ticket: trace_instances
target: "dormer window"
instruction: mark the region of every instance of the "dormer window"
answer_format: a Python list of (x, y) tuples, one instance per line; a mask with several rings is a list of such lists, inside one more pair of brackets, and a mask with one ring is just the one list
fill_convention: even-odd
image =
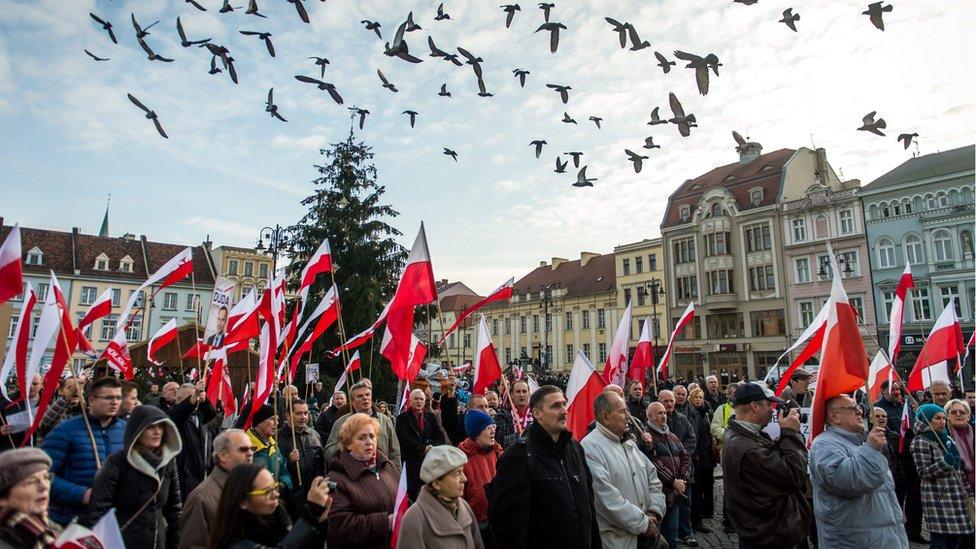
[(682, 222), (687, 222), (690, 218), (690, 206), (682, 206), (679, 210), (679, 217)]
[(108, 271), (109, 269), (110, 260), (106, 254), (103, 253), (95, 258), (95, 264), (94, 269), (100, 271)]
[(754, 189), (750, 191), (750, 200), (753, 206), (759, 206), (763, 199), (763, 189), (759, 188), (760, 189)]
[(121, 259), (119, 265), (119, 271), (129, 273), (133, 272), (133, 259), (127, 255)]
[(36, 246), (27, 252), (26, 259), (26, 263), (29, 265), (43, 265), (43, 252)]
[(710, 217), (721, 217), (727, 215), (725, 210), (722, 207), (720, 203), (716, 202), (711, 205), (710, 210)]

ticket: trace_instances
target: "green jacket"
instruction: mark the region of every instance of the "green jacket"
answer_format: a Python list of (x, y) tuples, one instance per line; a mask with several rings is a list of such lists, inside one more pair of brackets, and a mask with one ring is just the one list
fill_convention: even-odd
[(257, 449), (253, 457), (254, 464), (260, 465), (267, 469), (273, 476), (276, 482), (282, 483), (283, 491), (287, 491), (293, 489), (293, 483), (287, 468), (286, 459), (278, 449), (278, 446), (273, 436), (269, 438), (267, 442), (263, 441), (259, 435), (251, 428), (247, 433), (251, 442)]

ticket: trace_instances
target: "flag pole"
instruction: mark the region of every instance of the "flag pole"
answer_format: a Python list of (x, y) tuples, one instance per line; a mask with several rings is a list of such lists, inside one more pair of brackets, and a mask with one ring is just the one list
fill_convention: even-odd
[[(286, 404), (288, 407), (291, 430), (292, 446), (293, 450), (298, 450), (295, 428), (293, 403), (295, 399), (289, 398)], [(296, 472), (299, 487), (303, 485), (301, 474), (301, 452), (299, 452), (299, 458), (296, 462)]]
[[(178, 352), (178, 357), (181, 376), (181, 384), (185, 382), (185, 378), (184, 367), (182, 361), (182, 353), (181, 349), (179, 328), (177, 328), (176, 341)], [(194, 335), (196, 335), (196, 325), (194, 325)]]
[[(338, 288), (335, 281), (334, 272), (338, 267), (338, 266), (334, 264), (329, 272), (333, 287), (336, 287), (337, 307), (337, 319), (339, 335), (342, 342), (346, 341), (344, 325), (342, 318), (342, 313), (341, 300), (338, 299)], [(343, 344), (342, 349), (342, 359), (345, 364), (349, 363), (348, 351)]]
[[(91, 442), (96, 466), (96, 471), (101, 468), (101, 461), (98, 452), (97, 444), (87, 414), (87, 410), (84, 404), (84, 392), (83, 390), (79, 402), (83, 419), (90, 442)], [(68, 342), (63, 323), (60, 323), (59, 331), (65, 347), (69, 354), (68, 358), (70, 361), (71, 348)], [(27, 404), (29, 410), (29, 398), (25, 397)], [(33, 440), (31, 444), (33, 447)]]
[[(195, 339), (197, 339), (198, 329), (200, 322), (200, 300), (197, 295), (195, 284), (195, 274), (192, 268), (190, 273), (191, 283), (192, 299), (195, 303), (194, 307), (195, 311), (195, 324), (194, 331)], [(200, 355), (197, 351), (197, 356), (198, 372), (200, 372), (200, 379), (204, 379), (204, 372), (202, 369)], [(181, 376), (183, 376), (182, 356), (181, 358)], [(179, 333), (177, 333), (177, 340), (179, 337)]]

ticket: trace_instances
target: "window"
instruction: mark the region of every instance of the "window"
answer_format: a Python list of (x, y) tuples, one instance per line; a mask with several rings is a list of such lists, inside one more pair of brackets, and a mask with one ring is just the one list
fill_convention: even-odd
[(133, 317), (131, 321), (126, 330), (126, 337), (130, 342), (137, 341), (141, 339), (141, 331), (142, 315), (138, 315), (137, 317)]
[(811, 282), (809, 258), (795, 258), (796, 278), (797, 283), (806, 283)]
[(261, 263), (260, 265), (259, 263), (259, 277), (264, 278), (268, 278), (269, 269), (269, 265), (265, 263)]
[(903, 209), (906, 214), (910, 214), (914, 211), (913, 210), (912, 202), (906, 198), (903, 202)]
[(565, 346), (566, 354), (566, 358), (565, 362), (572, 364), (575, 360), (575, 356), (574, 347), (572, 344), (568, 344)]
[(893, 302), (895, 295), (894, 291), (889, 291), (885, 290), (887, 291), (882, 291), (882, 295), (883, 303), (885, 310), (885, 318), (890, 319), (892, 307)]
[(775, 290), (775, 279), (774, 270), (772, 265), (754, 267), (749, 269), (750, 279), (750, 291), (770, 291)]
[(8, 331), (8, 338), (14, 338), (16, 329), (19, 321), (19, 316), (12, 316), (10, 319), (10, 323)]
[(880, 209), (881, 213), (881, 217), (884, 218), (890, 217), (891, 213), (890, 207), (889, 204), (885, 203), (886, 204), (882, 204)]
[(510, 364), (512, 361), (511, 353), (511, 349), (506, 347), (505, 352), (505, 364)]
[(168, 292), (164, 294), (163, 307), (164, 310), (177, 310), (177, 299), (178, 297), (176, 293)]
[[(624, 303), (626, 304), (630, 302), (631, 300), (631, 295), (632, 293), (630, 288), (625, 288), (623, 294), (624, 292)], [(638, 293), (640, 293), (640, 289), (638, 287)]]
[(813, 303), (809, 301), (799, 302), (800, 324), (801, 326), (806, 327), (813, 323), (814, 317)]
[(931, 307), (929, 299), (929, 292), (928, 288), (915, 288), (913, 291), (912, 300), (913, 304), (914, 320), (919, 321), (924, 321), (931, 320)]
[(763, 189), (755, 189), (750, 192), (750, 196), (751, 202), (753, 206), (758, 206), (761, 204), (763, 197)]
[(238, 275), (238, 260), (231, 259), (228, 263), (228, 275)]
[(860, 276), (860, 268), (857, 250), (838, 253), (838, 260), (841, 266), (842, 278), (855, 277)]
[[(701, 327), (701, 316), (695, 316), (691, 322), (687, 324), (676, 338), (676, 340), (692, 340), (699, 339), (702, 334)], [(676, 326), (679, 320), (679, 317), (672, 317), (672, 326)]]
[(127, 256), (121, 260), (119, 266), (119, 271), (124, 272), (131, 273), (133, 270), (133, 261)]
[(947, 230), (938, 230), (933, 235), (933, 244), (935, 261), (939, 262), (946, 261), (952, 261), (954, 258), (954, 254), (951, 236)]
[(539, 316), (537, 315), (533, 315), (532, 318), (532, 329), (533, 333), (538, 333), (540, 330), (539, 320)]
[(693, 299), (698, 297), (697, 276), (693, 274), (692, 276), (678, 277), (676, 280), (676, 295), (678, 300)]
[(635, 269), (637, 274), (639, 274), (643, 272), (643, 256), (639, 256), (635, 258)]
[(492, 319), (492, 335), (494, 336), (498, 336), (498, 319)]
[(854, 219), (852, 210), (843, 210), (839, 212), (840, 228), (841, 234), (846, 235), (854, 233)]
[(28, 251), (26, 258), (26, 263), (29, 265), (43, 265), (43, 252), (39, 248), (35, 247)]
[(93, 287), (86, 287), (81, 288), (79, 305), (90, 305), (94, 303), (96, 299), (97, 288)]
[(646, 301), (646, 293), (643, 287), (637, 287), (637, 306), (644, 306)]
[(894, 246), (891, 240), (887, 238), (881, 238), (876, 244), (876, 248), (878, 257), (879, 267), (884, 268), (895, 267), (895, 261)]
[(49, 283), (38, 283), (37, 299), (38, 303), (42, 303), (46, 300), (49, 288)]
[(949, 202), (948, 197), (945, 193), (940, 192), (937, 196), (938, 201), (938, 205), (941, 209), (949, 206)]
[(730, 233), (724, 232), (720, 233), (714, 233), (705, 236), (705, 240), (706, 256), (723, 255), (730, 253), (729, 251), (731, 243)]
[(776, 363), (779, 357), (779, 352), (755, 352), (755, 365), (757, 378), (762, 379)]
[(712, 314), (707, 316), (707, 331), (710, 338), (725, 338), (744, 337), (745, 333), (742, 313), (724, 313), (722, 314)]
[(573, 330), (573, 313), (571, 312), (566, 312), (564, 316), (565, 328), (567, 330)]
[(111, 340), (115, 333), (118, 315), (114, 314), (110, 314), (102, 319), (99, 339), (102, 341), (107, 341)]
[(859, 296), (849, 297), (849, 302), (851, 306), (854, 310), (857, 315), (857, 317), (863, 321), (865, 320), (864, 313), (863, 302), (863, 298)]
[(943, 311), (953, 297), (955, 313), (957, 317), (961, 317), (961, 305), (958, 292), (958, 287), (955, 285), (951, 285), (947, 286), (944, 286), (940, 288), (941, 299)]
[(710, 208), (710, 213), (711, 217), (719, 217), (724, 215), (725, 213), (720, 204), (718, 203), (713, 203)]
[(805, 219), (794, 219), (792, 223), (793, 231), (793, 238), (794, 242), (802, 242), (806, 241), (806, 228)]
[(121, 289), (112, 289), (112, 307), (116, 307), (120, 306), (121, 298)]
[(656, 254), (653, 253), (648, 255), (648, 267), (649, 271), (656, 271), (657, 269), (657, 261)]
[(904, 244), (906, 260), (910, 263), (916, 265), (924, 263), (924, 253), (921, 239), (913, 235), (909, 235), (906, 239)]
[(771, 237), (770, 226), (764, 223), (747, 227), (745, 233), (747, 252), (752, 252), (771, 249)]
[(752, 326), (752, 337), (785, 335), (785, 315), (784, 310), (780, 309), (774, 310), (756, 311), (750, 312), (750, 318)]
[(255, 265), (251, 262), (245, 262), (244, 265), (244, 276), (248, 277), (253, 276), (253, 265)]
[(591, 358), (590, 353), (590, 349), (591, 347), (589, 343), (584, 343), (582, 346), (582, 351), (585, 356), (589, 359)]
[(696, 258), (695, 255), (695, 242), (694, 238), (686, 238), (673, 242), (674, 256), (674, 260), (675, 264), (694, 262)]
[(454, 348), (455, 346), (456, 339), (456, 335), (457, 334), (453, 333), (449, 335), (449, 340), (448, 344), (450, 348)]
[(606, 326), (606, 310), (602, 308), (597, 309), (597, 329), (604, 329)]
[(521, 334), (525, 334), (527, 330), (527, 320), (525, 315), (519, 317), (519, 333)]
[[(145, 291), (139, 291), (139, 297), (133, 300), (133, 305), (136, 307), (141, 307), (145, 298)], [(129, 290), (129, 299), (132, 299), (132, 297), (136, 292), (136, 290)]]
[(36, 332), (39, 325), (40, 319), (40, 315), (33, 315), (31, 320), (31, 324), (29, 338), (32, 339), (36, 336)]
[(504, 325), (505, 335), (511, 335), (511, 323), (508, 319), (504, 319)]
[(689, 221), (690, 217), (690, 206), (682, 206), (679, 210), (680, 221), (685, 222)]
[(109, 263), (107, 259), (100, 259), (96, 260), (95, 270), (105, 271), (109, 270), (108, 265)]
[(726, 294), (733, 293), (733, 270), (719, 270), (706, 273), (707, 277), (708, 287), (710, 295)]
[(471, 346), (471, 334), (467, 332), (466, 331), (463, 335), (463, 344), (464, 348), (470, 348)]
[(932, 210), (936, 209), (936, 204), (935, 197), (930, 194), (925, 196), (926, 203), (926, 207), (928, 210)]
[(623, 275), (630, 275), (630, 259), (623, 259), (622, 263), (623, 269)]
[(189, 312), (195, 312), (198, 307), (199, 297), (191, 294), (186, 296), (185, 305), (185, 310)]
[(590, 312), (587, 308), (581, 311), (582, 329), (590, 329)]
[(607, 350), (606, 343), (599, 343), (598, 345), (599, 359), (599, 363), (605, 363), (607, 358)]
[(552, 313), (547, 313), (545, 316), (544, 327), (545, 325), (545, 330), (548, 332), (552, 331), (553, 317)]
[(901, 208), (901, 204), (896, 201), (891, 203), (891, 209), (894, 215), (897, 216), (901, 215), (902, 211)]

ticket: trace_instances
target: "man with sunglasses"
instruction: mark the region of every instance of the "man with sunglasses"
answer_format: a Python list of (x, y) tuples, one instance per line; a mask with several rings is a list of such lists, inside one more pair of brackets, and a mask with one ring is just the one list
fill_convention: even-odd
[(216, 437), (213, 442), (213, 454), (214, 468), (204, 481), (189, 494), (184, 504), (180, 522), (181, 537), (179, 548), (184, 549), (208, 549), (209, 536), (213, 528), (219, 500), (229, 471), (238, 465), (253, 462), (254, 453), (258, 449), (252, 443), (246, 432), (240, 429), (229, 429)]

